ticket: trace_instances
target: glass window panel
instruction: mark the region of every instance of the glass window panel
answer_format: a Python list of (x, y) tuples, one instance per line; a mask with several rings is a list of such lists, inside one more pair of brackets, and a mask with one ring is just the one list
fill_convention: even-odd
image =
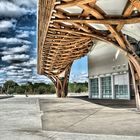
[(91, 79), (90, 82), (91, 86), (90, 84), (91, 90), (91, 94), (93, 98), (99, 98), (99, 94), (98, 83), (98, 78), (94, 78), (96, 79)]
[(116, 99), (128, 99), (129, 98), (128, 87), (128, 79), (127, 74), (124, 74), (120, 75), (115, 75), (114, 78), (114, 85), (115, 83), (114, 87)]
[(112, 94), (111, 85), (111, 76), (107, 76), (109, 77), (102, 77), (101, 80), (101, 89), (103, 98), (112, 98)]

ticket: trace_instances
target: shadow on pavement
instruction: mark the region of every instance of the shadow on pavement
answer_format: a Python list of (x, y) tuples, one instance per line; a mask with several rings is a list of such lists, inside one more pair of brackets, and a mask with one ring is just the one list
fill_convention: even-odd
[(69, 96), (69, 98), (77, 98), (88, 102), (100, 105), (109, 107), (114, 108), (136, 108), (135, 100), (134, 99), (132, 100), (116, 99), (89, 99), (88, 96)]
[(15, 96), (13, 95), (0, 95), (0, 99), (2, 99), (11, 98)]

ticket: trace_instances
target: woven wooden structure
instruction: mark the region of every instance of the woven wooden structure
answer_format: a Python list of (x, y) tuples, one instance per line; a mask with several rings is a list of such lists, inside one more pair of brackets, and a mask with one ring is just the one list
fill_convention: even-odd
[[(139, 82), (140, 76), (140, 62), (139, 58), (135, 52), (134, 48), (129, 42), (126, 37), (126, 35), (122, 32), (122, 28), (127, 24), (135, 24), (140, 23), (140, 0), (115, 0), (121, 4), (120, 9), (121, 9), (119, 13), (109, 14), (109, 7), (103, 7), (103, 5), (106, 0), (39, 0), (38, 20), (38, 72), (39, 74), (48, 76), (53, 82), (56, 88), (58, 98), (59, 97), (65, 97), (67, 94), (67, 89), (69, 77), (71, 66), (74, 60), (78, 59), (87, 54), (90, 50), (95, 42), (100, 41), (104, 41), (112, 44), (116, 47), (121, 50), (128, 59), (131, 70), (134, 85), (135, 89), (135, 93), (137, 106), (140, 110), (140, 100), (137, 83)], [(114, 0), (107, 0), (110, 5)], [(101, 29), (97, 29), (97, 25), (104, 28)]]

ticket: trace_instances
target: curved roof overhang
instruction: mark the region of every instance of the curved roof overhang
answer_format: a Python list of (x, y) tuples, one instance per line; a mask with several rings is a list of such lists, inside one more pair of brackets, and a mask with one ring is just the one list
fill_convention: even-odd
[(114, 44), (116, 46), (120, 49), (125, 52), (129, 52), (130, 54), (135, 55), (134, 49), (127, 40), (125, 34), (137, 39), (139, 42), (140, 38), (140, 1), (138, 0), (39, 0), (38, 25), (38, 73), (44, 75), (49, 75), (58, 76), (64, 72), (72, 63), (76, 59), (80, 58), (88, 53), (93, 45), (98, 41), (103, 41)]

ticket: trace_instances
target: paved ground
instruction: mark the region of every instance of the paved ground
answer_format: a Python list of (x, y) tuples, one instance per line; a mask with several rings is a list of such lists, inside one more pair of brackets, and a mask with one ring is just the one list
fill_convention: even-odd
[[(45, 113), (42, 117), (42, 122), (43, 128), (44, 130), (53, 131), (71, 132), (78, 133), (97, 134), (118, 135), (123, 135), (140, 136), (140, 114), (137, 112), (132, 108), (126, 108), (127, 103), (129, 102), (121, 101), (123, 102), (118, 101), (114, 101), (115, 104), (110, 100), (108, 105), (106, 101), (106, 106), (103, 106), (90, 101), (85, 98), (82, 97), (81, 99), (77, 98), (73, 98), (57, 99), (58, 98), (44, 99), (40, 100), (40, 104), (41, 110)], [(121, 103), (122, 105), (117, 106), (117, 102)], [(111, 107), (111, 101), (113, 105), (113, 107)], [(94, 101), (97, 102), (97, 100)]]
[[(0, 100), (0, 140), (80, 140), (133, 140), (140, 140), (140, 137), (136, 136), (126, 136), (104, 135), (92, 134), (76, 133), (65, 132), (51, 131), (43, 131), (42, 129), (41, 118), (42, 112), (40, 111), (39, 104), (39, 100), (37, 100), (43, 97), (38, 96), (25, 98), (25, 96), (18, 96), (20, 97), (15, 97), (11, 98), (3, 99)], [(95, 113), (100, 112), (101, 110), (105, 111), (104, 107), (97, 105), (93, 105), (93, 103), (89, 103), (85, 101), (78, 99), (60, 99), (59, 101), (53, 97), (49, 97), (47, 96), (40, 100), (41, 107), (44, 111), (45, 112), (43, 117), (45, 121), (46, 120), (45, 116), (48, 116), (45, 114), (47, 114), (53, 118), (54, 118), (53, 127), (57, 128), (57, 126), (61, 125), (56, 124), (57, 120), (58, 114), (61, 114), (60, 118), (64, 120), (64, 117), (62, 113), (66, 113), (65, 117), (67, 117), (67, 114), (70, 110), (69, 114), (69, 119), (73, 119), (73, 115), (76, 115), (76, 112), (77, 112), (77, 116), (79, 119), (80, 114), (76, 110), (76, 107), (80, 109), (80, 105), (83, 112), (80, 113), (85, 116), (81, 117), (80, 116), (80, 120), (78, 124), (78, 119), (73, 120), (77, 122), (75, 125), (77, 126), (83, 118), (84, 123), (87, 117), (86, 118), (85, 110), (87, 109), (87, 105), (86, 104), (94, 106), (95, 107), (90, 107), (87, 111), (87, 115), (93, 112), (89, 110), (91, 109)], [(136, 118), (134, 120), (136, 120), (137, 116), (140, 116), (134, 111), (129, 110), (131, 109), (126, 109), (132, 116), (132, 118)], [(52, 120), (51, 119), (47, 121), (49, 122), (44, 121), (43, 128), (48, 125), (50, 128), (50, 124)], [(68, 120), (63, 122), (63, 126), (70, 124), (71, 121)], [(82, 127), (82, 129), (87, 128), (91, 127), (86, 125)], [(65, 105), (64, 110), (59, 108), (63, 108), (62, 105)], [(69, 108), (69, 110), (66, 110), (66, 105)], [(136, 122), (134, 121), (134, 125), (135, 125)], [(132, 125), (132, 130), (134, 127), (134, 126), (133, 127)], [(60, 109), (57, 111), (55, 110)], [(135, 127), (138, 127), (138, 123), (137, 126)], [(65, 102), (68, 101), (68, 103)], [(77, 106), (72, 106), (75, 105)], [(52, 111), (52, 116), (51, 114)], [(55, 112), (56, 114), (53, 113)]]
[[(35, 98), (16, 97), (12, 98), (2, 99), (0, 101), (0, 140), (23, 140), (32, 138), (34, 140), (40, 140), (41, 136), (40, 135), (41, 128), (40, 115), (38, 103), (38, 99), (36, 98)], [(34, 136), (35, 134), (35, 138)]]

